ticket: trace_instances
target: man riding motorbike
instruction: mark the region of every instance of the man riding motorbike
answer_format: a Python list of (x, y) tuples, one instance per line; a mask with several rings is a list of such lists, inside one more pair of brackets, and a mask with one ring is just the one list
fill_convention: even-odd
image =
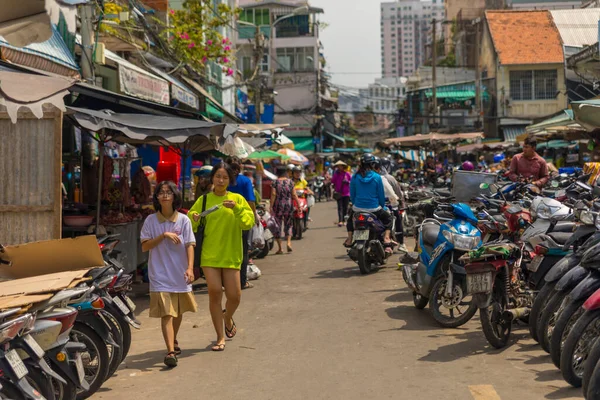
[(523, 148), (523, 152), (514, 156), (511, 161), (509, 178), (514, 182), (523, 178), (527, 179), (531, 179), (533, 184), (539, 187), (543, 187), (549, 179), (548, 168), (546, 162), (536, 151), (537, 142), (534, 139), (528, 138), (524, 140)]
[(405, 208), (405, 203), (404, 194), (399, 183), (393, 176), (389, 174), (389, 169), (391, 169), (391, 161), (385, 158), (381, 159), (375, 157), (374, 169), (384, 180), (384, 190), (385, 188), (385, 183), (388, 182), (393, 192), (393, 196), (398, 199), (395, 205), (391, 196), (386, 193), (386, 195), (395, 209), (392, 213), (396, 220), (395, 229), (395, 234), (396, 240), (399, 244), (399, 251), (407, 253), (408, 251), (404, 245), (403, 229), (402, 222), (402, 215), (398, 209), (399, 208)]
[(366, 212), (374, 214), (381, 222), (385, 227), (384, 241), (385, 251), (392, 253), (391, 229), (393, 224), (393, 220), (391, 215), (385, 208), (385, 195), (383, 182), (381, 176), (373, 170), (373, 165), (377, 160), (371, 153), (364, 153), (361, 158), (359, 169), (350, 182), (350, 198), (353, 205), (347, 224), (348, 237), (344, 243), (344, 247), (351, 247), (354, 228), (352, 214), (353, 211), (360, 212)]

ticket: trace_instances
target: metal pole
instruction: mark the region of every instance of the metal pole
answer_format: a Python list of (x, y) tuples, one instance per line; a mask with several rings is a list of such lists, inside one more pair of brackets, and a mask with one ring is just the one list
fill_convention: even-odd
[(93, 57), (92, 46), (93, 29), (92, 24), (93, 14), (91, 5), (81, 5), (81, 40), (83, 57), (82, 55), (81, 59), (82, 75), (85, 80), (94, 84), (93, 62), (92, 57)]
[(314, 23), (316, 40), (316, 48), (317, 54), (314, 61), (315, 61), (316, 91), (316, 104), (317, 126), (317, 132), (319, 136), (319, 140), (318, 147), (321, 153), (323, 152), (323, 138), (320, 115), (321, 114), (320, 105), (320, 80), (319, 41), (319, 27), (317, 23)]
[(476, 101), (477, 119), (477, 123), (480, 130), (481, 128), (481, 120), (482, 108), (481, 101), (482, 97), (481, 92), (481, 72), (479, 60), (480, 44), (480, 37), (479, 22), (477, 19), (475, 22), (476, 27), (475, 40), (475, 53), (476, 61), (475, 59), (476, 69)]
[[(254, 101), (255, 105), (255, 109), (256, 123), (259, 124), (261, 123), (260, 113), (261, 93), (261, 75), (262, 74), (258, 73), (255, 79)], [(257, 24), (256, 28), (255, 39), (255, 69), (258, 65), (262, 56), (260, 36), (261, 36), (260, 28)]]
[(98, 188), (96, 207), (97, 207), (96, 216), (96, 225), (95, 234), (98, 235), (99, 233), (100, 218), (103, 181), (104, 155), (104, 138), (101, 133), (98, 147), (99, 151), (99, 159), (98, 166), (99, 170), (98, 175), (99, 176), (97, 188)]
[(436, 67), (437, 59), (437, 49), (436, 32), (436, 28), (437, 22), (435, 18), (432, 21), (433, 24), (432, 31), (433, 36), (432, 41), (432, 93), (433, 109), (433, 113), (434, 117), (432, 121), (434, 123), (436, 122), (437, 110), (437, 89), (436, 85), (437, 75)]

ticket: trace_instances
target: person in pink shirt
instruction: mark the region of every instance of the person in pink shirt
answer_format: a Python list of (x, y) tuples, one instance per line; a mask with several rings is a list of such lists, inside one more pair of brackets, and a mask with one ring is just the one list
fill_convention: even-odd
[(350, 197), (350, 182), (352, 178), (351, 174), (346, 171), (347, 164), (340, 160), (333, 165), (337, 168), (332, 177), (332, 184), (335, 192), (333, 197), (337, 200), (338, 216), (338, 226), (343, 226), (345, 217), (348, 212)]
[(536, 141), (530, 137), (524, 140), (523, 152), (514, 156), (511, 161), (509, 178), (513, 181), (517, 181), (523, 178), (528, 179), (532, 179), (532, 183), (542, 188), (547, 182), (549, 178), (548, 168), (546, 162), (536, 151)]

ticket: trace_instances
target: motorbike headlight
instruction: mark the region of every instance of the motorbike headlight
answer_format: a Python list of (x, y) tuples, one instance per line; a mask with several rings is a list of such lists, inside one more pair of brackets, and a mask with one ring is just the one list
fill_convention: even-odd
[(541, 205), (537, 208), (536, 213), (539, 218), (548, 219), (550, 219), (552, 215), (552, 211), (551, 208), (543, 204), (539, 204)]
[(480, 240), (479, 237), (470, 236), (453, 233), (449, 231), (443, 231), (443, 234), (446, 239), (453, 244), (454, 247), (458, 250), (468, 251), (477, 248)]
[(589, 211), (583, 210), (582, 210), (579, 215), (579, 219), (583, 224), (587, 225), (591, 225), (598, 224), (598, 221), (595, 221), (595, 218), (593, 213)]

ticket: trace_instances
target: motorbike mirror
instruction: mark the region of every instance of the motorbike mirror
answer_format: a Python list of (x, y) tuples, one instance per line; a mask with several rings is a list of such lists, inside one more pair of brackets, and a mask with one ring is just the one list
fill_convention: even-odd
[(551, 186), (554, 188), (558, 188), (559, 186), (559, 185), (558, 181), (554, 180), (551, 182)]
[(490, 185), (489, 184), (484, 182), (479, 185), (479, 188), (485, 190), (485, 189), (489, 189), (490, 187)]

